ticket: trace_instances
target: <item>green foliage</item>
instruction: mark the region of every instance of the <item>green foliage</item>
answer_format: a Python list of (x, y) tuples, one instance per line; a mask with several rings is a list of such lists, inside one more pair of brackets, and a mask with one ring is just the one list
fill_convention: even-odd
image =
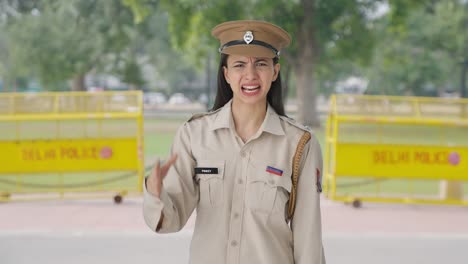
[[(29, 78), (38, 78), (46, 89), (63, 89), (65, 81), (84, 75), (90, 72), (97, 74), (109, 73), (120, 77), (122, 81), (134, 88), (146, 86), (145, 79), (155, 80), (151, 77), (156, 74), (156, 79), (165, 81), (172, 90), (181, 90), (185, 84), (192, 83), (198, 78), (197, 69), (185, 61), (183, 53), (175, 52), (170, 41), (174, 34), (168, 34), (168, 16), (159, 10), (159, 0), (126, 0), (116, 1), (78, 0), (64, 1), (52, 0), (34, 1), (23, 1), (21, 6), (10, 3), (11, 10), (16, 11), (15, 15), (8, 14), (4, 24), (0, 26), (0, 30), (6, 34), (0, 34), (0, 78), (5, 80), (9, 76), (29, 76)], [(143, 65), (148, 70), (154, 69), (148, 76), (142, 70)], [(149, 89), (158, 89), (158, 87), (149, 87)]]
[(171, 38), (171, 42), (179, 51), (183, 51), (186, 55), (185, 57), (190, 60), (196, 65), (209, 53), (213, 51), (213, 47), (219, 45), (210, 34), (211, 30), (215, 25), (228, 20), (247, 18), (242, 16), (248, 1), (244, 0), (208, 1), (194, 1), (180, 0), (176, 1), (170, 0), (162, 0), (162, 5), (169, 14), (169, 30)]
[(219, 23), (231, 20), (244, 19), (255, 19), (269, 21), (279, 25), (292, 34), (293, 43), (283, 54), (296, 78), (297, 89), (301, 107), (299, 111), (299, 121), (312, 126), (320, 124), (313, 103), (317, 88), (315, 84), (317, 73), (332, 72), (336, 61), (347, 61), (362, 65), (368, 65), (371, 61), (373, 48), (375, 41), (373, 29), (374, 21), (370, 14), (385, 0), (294, 0), (263, 0), (221, 1), (209, 0), (199, 1), (177, 0), (163, 0), (163, 5), (168, 11), (170, 18), (170, 28), (173, 42), (198, 62), (210, 50), (215, 50), (219, 44), (210, 36), (211, 28)]
[(370, 80), (369, 92), (380, 94), (401, 94), (426, 95), (436, 95), (438, 91), (451, 90), (458, 86), (459, 61), (463, 54), (463, 34), (467, 29), (463, 30), (463, 7), (459, 1), (446, 1), (436, 2), (433, 6), (415, 9), (408, 13), (408, 18), (398, 27), (405, 30), (395, 31), (387, 18), (379, 26), (379, 36), (381, 40), (376, 49), (374, 62), (368, 73)]
[(134, 18), (134, 23), (137, 24), (141, 23), (151, 12), (151, 5), (157, 4), (153, 1), (149, 0), (122, 0), (122, 4), (127, 7), (130, 8), (133, 14)]
[[(182, 91), (186, 85), (194, 82), (199, 77), (198, 74), (199, 68), (194, 67), (191, 63), (187, 61), (183, 53), (176, 51), (171, 44), (171, 35), (168, 31), (168, 15), (158, 10), (146, 18), (143, 24), (147, 25), (146, 31), (154, 35), (153, 37), (149, 37), (144, 43), (143, 48), (148, 63), (154, 66), (156, 77), (157, 78), (166, 82), (169, 89), (163, 92), (172, 93)], [(159, 87), (149, 87), (149, 89), (156, 90), (166, 90)]]
[(138, 87), (144, 86), (145, 82), (142, 75), (141, 69), (137, 63), (133, 60), (125, 64), (122, 75), (122, 81), (128, 83), (132, 84)]
[[(7, 86), (26, 76), (38, 77), (47, 88), (62, 89), (66, 81), (89, 72), (108, 73), (120, 76), (125, 82), (140, 87), (145, 85), (142, 65), (152, 65), (157, 80), (163, 80), (174, 92), (183, 90), (193, 83), (200, 83), (202, 72), (208, 72), (206, 61), (214, 59), (219, 43), (210, 35), (212, 27), (224, 21), (240, 19), (257, 19), (270, 21), (283, 27), (292, 35), (293, 43), (283, 54), (281, 61), (283, 69), (291, 69), (292, 80), (300, 78), (293, 73), (301, 72), (318, 78), (311, 79), (307, 89), (314, 89), (316, 83), (321, 93), (332, 93), (336, 83), (350, 76), (361, 76), (370, 79), (369, 92), (383, 94), (413, 94), (420, 95), (434, 93), (434, 89), (456, 89), (459, 85), (460, 62), (466, 59), (468, 32), (463, 24), (468, 15), (462, 1), (458, 0), (292, 0), (197, 0), (126, 0), (114, 1), (80, 0), (61, 1), (57, 0), (0, 0), (0, 77)], [(310, 48), (314, 55), (310, 72), (297, 70), (304, 64), (302, 52)], [(374, 12), (386, 2), (389, 8), (388, 13), (379, 18), (373, 17)], [(308, 38), (313, 42), (303, 41)]]
[[(125, 58), (133, 55), (132, 49), (139, 44), (133, 42), (133, 36), (137, 35), (138, 28), (133, 21), (132, 14), (129, 9), (119, 2), (109, 1), (93, 1), (81, 0), (59, 1), (52, 0), (39, 2), (34, 12), (24, 13), (9, 20), (7, 31), (9, 35), (11, 55), (15, 64), (19, 66), (18, 72), (38, 77), (45, 86), (49, 85), (88, 73), (91, 69), (99, 69), (103, 71), (118, 73), (124, 68), (129, 68), (125, 64), (129, 60)], [(140, 79), (129, 80), (126, 74), (127, 81), (141, 84)], [(137, 64), (130, 67), (139, 67)]]
[[(300, 58), (296, 50), (305, 48), (298, 41), (304, 21), (304, 17), (310, 15), (304, 13), (304, 1), (270, 0), (240, 1), (190, 1), (180, 0), (178, 1), (163, 1), (164, 6), (170, 14), (170, 30), (173, 42), (176, 46), (200, 60), (206, 54), (207, 50), (215, 50), (219, 44), (209, 35), (213, 26), (224, 21), (240, 19), (257, 19), (269, 21), (282, 26), (292, 35), (293, 41), (292, 45), (283, 55), (292, 66)], [(360, 64), (367, 64), (371, 61), (372, 49), (374, 42), (372, 23), (367, 14), (375, 9), (378, 3), (384, 1), (351, 1), (347, 0), (327, 1), (317, 1), (315, 1), (315, 10), (313, 23), (306, 26), (307, 30), (314, 32), (319, 48), (313, 52), (318, 52), (320, 56), (319, 67), (328, 68), (337, 60), (353, 60)]]

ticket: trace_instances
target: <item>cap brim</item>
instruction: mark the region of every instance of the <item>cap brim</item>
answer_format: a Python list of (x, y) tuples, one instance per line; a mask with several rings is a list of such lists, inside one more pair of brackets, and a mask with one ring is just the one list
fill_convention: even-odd
[(238, 55), (252, 57), (258, 57), (273, 58), (277, 56), (274, 51), (265, 47), (260, 46), (256, 45), (246, 44), (244, 45), (237, 45), (228, 47), (223, 49), (221, 52), (230, 55)]

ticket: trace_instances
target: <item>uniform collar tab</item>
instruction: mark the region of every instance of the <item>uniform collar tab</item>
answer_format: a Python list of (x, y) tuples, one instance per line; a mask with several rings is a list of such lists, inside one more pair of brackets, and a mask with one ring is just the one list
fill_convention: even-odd
[(224, 105), (219, 111), (216, 116), (215, 119), (210, 128), (212, 131), (223, 128), (230, 128), (232, 120), (231, 122), (232, 117), (231, 112), (231, 107), (232, 99)]
[(268, 104), (267, 111), (264, 123), (263, 130), (263, 131), (268, 132), (272, 134), (279, 135), (285, 135), (285, 133), (283, 127), (282, 127), (280, 119), (278, 115), (270, 104)]

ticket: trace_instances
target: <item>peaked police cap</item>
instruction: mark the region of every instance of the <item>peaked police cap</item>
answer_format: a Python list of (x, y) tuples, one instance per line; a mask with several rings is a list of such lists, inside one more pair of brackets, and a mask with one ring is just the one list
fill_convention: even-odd
[(219, 52), (231, 55), (240, 55), (252, 57), (266, 57), (270, 58), (279, 57), (280, 51), (291, 43), (291, 37), (285, 30), (273, 24), (264, 21), (248, 20), (239, 20), (237, 21), (231, 21), (220, 24), (213, 28), (212, 35), (220, 41), (220, 45)]

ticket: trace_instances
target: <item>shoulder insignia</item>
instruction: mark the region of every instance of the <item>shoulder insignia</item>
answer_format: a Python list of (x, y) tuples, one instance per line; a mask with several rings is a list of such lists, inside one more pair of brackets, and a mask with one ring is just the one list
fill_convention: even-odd
[(220, 108), (214, 111), (206, 112), (197, 113), (194, 113), (187, 122), (189, 122), (200, 118), (206, 116), (213, 114), (221, 110), (223, 108)]
[(293, 126), (305, 131), (312, 132), (312, 129), (308, 126), (302, 124), (298, 122), (292, 118), (284, 116), (280, 116), (280, 118)]

